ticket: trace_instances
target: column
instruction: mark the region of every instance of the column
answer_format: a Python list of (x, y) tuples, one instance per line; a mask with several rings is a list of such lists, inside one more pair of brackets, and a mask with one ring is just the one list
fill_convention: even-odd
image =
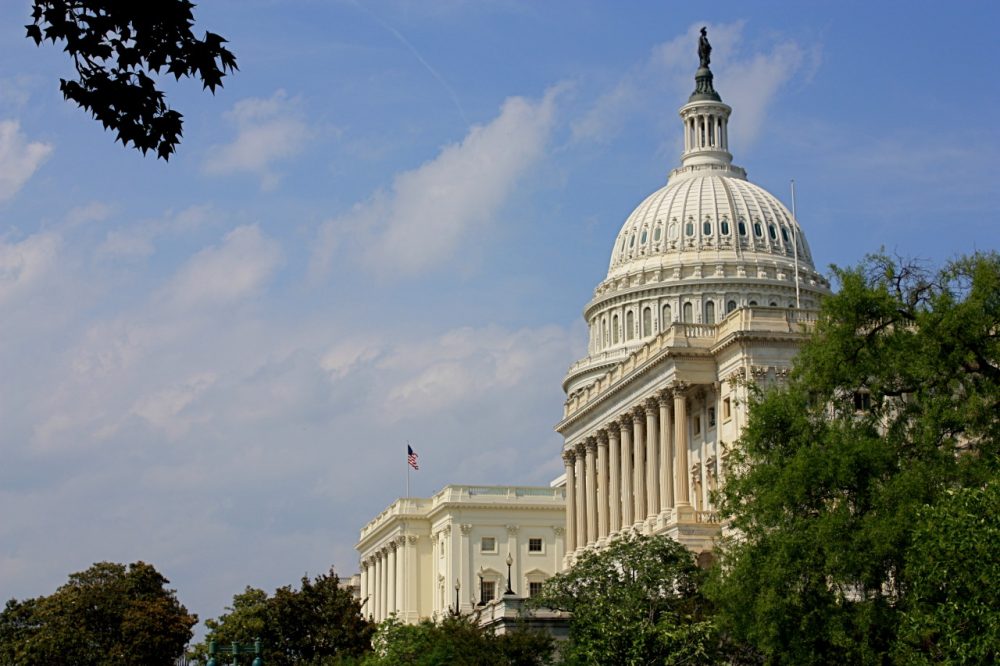
[(659, 514), (659, 479), (660, 475), (659, 454), (659, 434), (658, 423), (659, 413), (657, 401), (653, 397), (645, 402), (646, 424), (646, 458), (647, 462), (646, 467), (647, 472), (646, 477), (647, 494), (646, 515), (651, 518)]
[(608, 535), (609, 488), (608, 479), (609, 475), (608, 464), (608, 453), (609, 439), (606, 431), (602, 430), (597, 433), (597, 489), (598, 493), (597, 500), (597, 531), (599, 543), (603, 543)]
[(607, 434), (609, 442), (608, 447), (609, 453), (608, 490), (609, 516), (609, 534), (613, 534), (621, 529), (621, 462), (620, 431), (618, 422), (613, 421), (608, 424)]
[(360, 601), (363, 605), (362, 608), (362, 616), (366, 617), (370, 615), (371, 603), (369, 598), (368, 585), (368, 564), (366, 559), (361, 561), (361, 567), (360, 581), (361, 585), (360, 596)]
[(389, 572), (388, 561), (388, 548), (384, 548), (382, 552), (383, 556), (381, 562), (381, 578), (380, 582), (381, 588), (380, 602), (381, 614), (381, 620), (387, 618), (389, 613), (388, 602), (388, 576)]
[(633, 522), (632, 481), (633, 474), (632, 469), (632, 451), (631, 430), (632, 420), (630, 414), (623, 414), (620, 423), (621, 445), (621, 491), (622, 525), (623, 529), (631, 526)]
[(670, 397), (668, 392), (662, 392), (658, 399), (660, 423), (660, 512), (668, 511), (673, 505), (674, 499), (673, 468), (674, 464), (673, 455), (673, 430), (669, 406)]
[(634, 493), (633, 500), (633, 524), (637, 525), (644, 522), (646, 517), (646, 496), (645, 479), (646, 475), (645, 446), (646, 446), (644, 413), (641, 407), (636, 407), (632, 413), (633, 423), (633, 462), (634, 466), (633, 483)]
[(584, 444), (577, 444), (575, 452), (576, 482), (576, 501), (577, 505), (576, 518), (576, 538), (575, 549), (583, 548), (587, 542), (587, 531), (586, 520), (587, 506), (585, 490), (585, 472), (584, 467), (585, 453)]
[(674, 417), (675, 435), (674, 439), (676, 466), (675, 471), (675, 506), (679, 508), (684, 507), (690, 507), (689, 490), (688, 449), (686, 399), (683, 393), (683, 387), (679, 387), (674, 390)]
[(587, 544), (592, 545), (596, 543), (597, 537), (597, 490), (596, 463), (597, 443), (595, 438), (591, 437), (586, 440), (586, 450), (585, 469), (586, 477), (585, 484), (586, 488), (587, 522)]
[(563, 451), (562, 457), (565, 465), (566, 481), (566, 539), (565, 544), (567, 552), (572, 552), (576, 547), (576, 526), (577, 504), (576, 488), (577, 484), (575, 470), (575, 452), (571, 449)]
[(382, 622), (382, 552), (375, 553), (375, 609), (374, 613), (376, 622)]
[(387, 596), (386, 615), (387, 617), (396, 611), (396, 595), (397, 573), (397, 545), (394, 541), (389, 544), (387, 556), (388, 556), (387, 575)]

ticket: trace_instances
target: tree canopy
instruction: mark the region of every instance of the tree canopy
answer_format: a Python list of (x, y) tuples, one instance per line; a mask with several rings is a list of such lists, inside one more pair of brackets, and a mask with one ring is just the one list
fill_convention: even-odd
[(205, 621), (208, 631), (204, 641), (193, 650), (195, 656), (204, 657), (211, 639), (222, 645), (232, 642), (251, 643), (258, 638), (263, 641), (263, 662), (273, 666), (283, 666), (287, 664), (326, 664), (338, 659), (358, 657), (368, 651), (374, 626), (362, 617), (360, 606), (349, 590), (341, 587), (337, 574), (332, 570), (313, 579), (302, 577), (299, 590), (287, 585), (279, 588), (270, 597), (262, 590), (249, 587), (243, 592), (234, 596), (233, 603), (221, 617)]
[(0, 663), (21, 666), (72, 664), (76, 666), (120, 666), (139, 663), (154, 666), (172, 666), (183, 653), (197, 619), (179, 603), (173, 591), (165, 587), (169, 582), (150, 565), (140, 562), (128, 565), (103, 562), (95, 564), (85, 571), (70, 575), (68, 582), (51, 595), (23, 601), (9, 600), (0, 616)]
[[(826, 300), (814, 335), (801, 351), (788, 384), (754, 397), (747, 428), (729, 460), (729, 475), (720, 496), (721, 513), (738, 535), (727, 542), (712, 594), (721, 608), (723, 630), (749, 645), (768, 663), (887, 663), (892, 653), (931, 657), (945, 634), (969, 635), (960, 612), (947, 616), (927, 613), (926, 598), (961, 606), (969, 603), (961, 584), (934, 588), (931, 581), (941, 576), (940, 562), (983, 549), (965, 537), (989, 527), (956, 498), (996, 482), (1000, 456), (1000, 260), (996, 253), (958, 259), (936, 273), (879, 254), (851, 269), (835, 269), (840, 291)], [(973, 575), (1000, 585), (994, 569), (972, 562)], [(980, 622), (1000, 623), (996, 604)], [(945, 533), (957, 539), (944, 549)]]
[(648, 537), (626, 532), (601, 550), (583, 552), (572, 567), (545, 582), (541, 594), (531, 599), (531, 605), (572, 612), (569, 641), (561, 650), (567, 663), (636, 665), (655, 663), (659, 664), (712, 663), (719, 657), (717, 639), (708, 602), (700, 592), (705, 573), (697, 567), (693, 553), (666, 535)]
[(144, 0), (137, 2), (122, 0), (33, 0), (32, 22), (26, 26), (27, 36), (39, 45), (45, 40), (65, 43), (64, 49), (72, 58), (78, 78), (60, 80), (60, 89), (64, 96), (92, 114), (105, 128), (116, 132), (116, 139), (145, 153), (153, 149), (158, 157), (167, 161), (181, 139), (183, 123), (182, 114), (168, 106), (165, 96), (149, 73), (198, 78), (212, 92), (222, 85), (223, 76), (237, 69), (235, 56), (224, 46), (227, 40), (210, 31), (200, 40), (192, 33), (194, 4), (186, 0)]
[(550, 663), (553, 652), (553, 639), (545, 632), (522, 628), (501, 635), (480, 627), (475, 616), (447, 617), (438, 622), (426, 620), (414, 625), (405, 624), (392, 617), (380, 624), (373, 641), (373, 651), (362, 663), (366, 666), (541, 666)]

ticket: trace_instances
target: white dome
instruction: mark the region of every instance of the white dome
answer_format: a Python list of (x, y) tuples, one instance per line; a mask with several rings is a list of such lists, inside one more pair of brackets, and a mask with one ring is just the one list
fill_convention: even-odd
[(798, 256), (800, 270), (814, 268), (808, 246), (791, 214), (778, 199), (765, 190), (749, 182), (726, 174), (677, 178), (645, 199), (626, 220), (616, 239), (609, 266), (608, 280), (656, 268), (670, 268), (710, 260), (768, 262), (773, 257), (794, 258), (793, 240), (799, 239)]
[(809, 247), (793, 215), (774, 195), (746, 180), (746, 171), (733, 164), (728, 148), (728, 121), (731, 111), (714, 90), (710, 70), (701, 67), (696, 75), (697, 88), (679, 113), (685, 130), (681, 166), (672, 171), (666, 185), (646, 198), (626, 219), (613, 245), (607, 276), (597, 287), (583, 314), (591, 331), (587, 356), (571, 366), (563, 385), (568, 394), (585, 385), (676, 322), (713, 326), (736, 310), (746, 307), (817, 308), (820, 297), (830, 292), (828, 282), (815, 271)]

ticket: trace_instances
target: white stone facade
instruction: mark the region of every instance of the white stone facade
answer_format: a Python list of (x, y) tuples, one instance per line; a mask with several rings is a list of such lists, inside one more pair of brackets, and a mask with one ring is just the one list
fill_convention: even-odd
[(563, 455), (567, 496), (567, 566), (581, 549), (599, 547), (624, 530), (669, 534), (697, 552), (709, 551), (720, 529), (710, 493), (724, 481), (727, 453), (746, 422), (747, 387), (739, 380), (780, 381), (787, 373), (829, 285), (813, 266), (811, 253), (796, 219), (776, 197), (748, 181), (745, 170), (733, 164), (728, 144), (728, 120), (732, 110), (714, 91), (710, 69), (702, 66), (696, 74), (697, 89), (680, 109), (685, 138), (681, 166), (671, 171), (666, 185), (646, 198), (625, 221), (612, 249), (608, 273), (583, 312), (591, 333), (586, 357), (571, 366), (562, 385), (567, 395), (563, 418), (555, 428), (564, 436)]
[(407, 623), (440, 616), (454, 610), (457, 590), (459, 610), (467, 613), (483, 600), (483, 593), (501, 596), (507, 587), (507, 555), (511, 556), (511, 587), (519, 596), (528, 596), (532, 583), (540, 583), (558, 571), (564, 559), (565, 490), (558, 487), (487, 486), (449, 485), (430, 498), (398, 499), (363, 528), (357, 546), (361, 562), (360, 594), (365, 615), (379, 622), (393, 614)]

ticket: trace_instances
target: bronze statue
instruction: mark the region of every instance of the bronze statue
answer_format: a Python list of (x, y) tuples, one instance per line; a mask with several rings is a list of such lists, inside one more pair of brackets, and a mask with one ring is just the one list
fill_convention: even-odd
[(698, 53), (700, 60), (700, 67), (704, 68), (708, 68), (710, 61), (710, 56), (712, 48), (707, 37), (707, 27), (702, 27), (700, 31), (700, 37), (698, 47)]

